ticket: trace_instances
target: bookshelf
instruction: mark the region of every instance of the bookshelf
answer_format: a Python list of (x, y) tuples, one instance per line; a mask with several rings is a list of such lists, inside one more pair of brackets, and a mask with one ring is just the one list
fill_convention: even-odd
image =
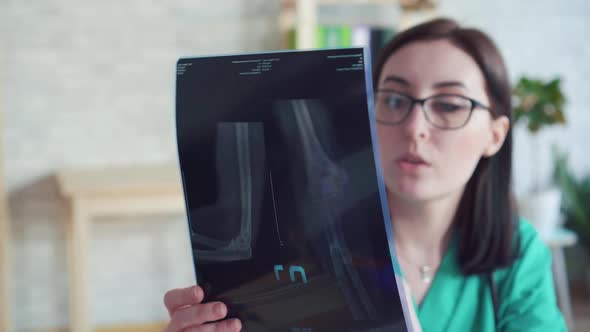
[[(306, 49), (317, 48), (318, 28), (322, 25), (341, 25), (360, 24), (368, 26), (377, 27), (399, 31), (425, 20), (438, 16), (438, 0), (283, 0), (279, 17), (279, 25), (283, 34), (287, 34), (291, 31), (296, 31), (294, 43), (296, 49)], [(322, 11), (333, 12), (333, 15), (322, 15)]]

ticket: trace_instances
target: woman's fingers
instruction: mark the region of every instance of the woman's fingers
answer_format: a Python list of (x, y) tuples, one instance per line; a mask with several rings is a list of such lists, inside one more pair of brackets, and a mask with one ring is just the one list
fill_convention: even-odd
[(196, 286), (179, 289), (174, 289), (167, 292), (164, 297), (164, 303), (168, 311), (171, 319), (164, 332), (236, 332), (241, 330), (242, 325), (239, 319), (231, 319), (221, 320), (227, 316), (227, 308), (225, 304), (219, 301), (202, 303), (204, 297), (203, 288)]
[(196, 304), (179, 308), (174, 311), (169, 324), (169, 332), (179, 332), (191, 327), (196, 327), (199, 325), (223, 319), (227, 314), (227, 308), (224, 303), (216, 301), (207, 303)]
[(202, 288), (198, 286), (190, 286), (192, 287), (184, 288), (174, 289), (167, 292), (164, 297), (164, 303), (171, 318), (174, 313), (174, 311), (182, 307), (196, 304), (200, 303), (203, 299), (204, 295)]
[(240, 319), (228, 319), (220, 322), (205, 324), (200, 326), (188, 328), (182, 332), (236, 332), (241, 331), (242, 325)]

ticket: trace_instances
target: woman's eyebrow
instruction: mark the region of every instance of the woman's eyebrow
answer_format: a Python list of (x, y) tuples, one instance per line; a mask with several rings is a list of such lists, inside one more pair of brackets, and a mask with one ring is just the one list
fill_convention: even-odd
[(384, 82), (395, 82), (405, 86), (410, 86), (410, 83), (405, 79), (399, 76), (391, 75), (385, 77)]
[(462, 82), (456, 81), (443, 81), (433, 84), (434, 89), (435, 88), (452, 87), (458, 87), (466, 89), (465, 88), (467, 87)]
[[(454, 87), (458, 87), (466, 89), (466, 85), (459, 81), (455, 81), (449, 80), (447, 81), (442, 81), (434, 83), (433, 86), (435, 88)], [(408, 80), (402, 77), (394, 75), (389, 75), (385, 77), (384, 82), (394, 82), (400, 84), (404, 86), (409, 86), (411, 85)]]

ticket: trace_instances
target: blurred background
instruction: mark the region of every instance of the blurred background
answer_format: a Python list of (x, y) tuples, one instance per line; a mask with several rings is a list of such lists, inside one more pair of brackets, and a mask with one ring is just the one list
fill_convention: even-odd
[(533, 222), (554, 254), (554, 270), (560, 305), (573, 330), (590, 332), (590, 162), (587, 145), (590, 140), (590, 89), (587, 80), (590, 75), (590, 43), (584, 41), (590, 33), (590, 2), (583, 0), (389, 0), (220, 0), (117, 1), (59, 0), (30, 1), (0, 0), (0, 332), (26, 331), (161, 331), (168, 317), (161, 300), (167, 290), (195, 283), (177, 167), (174, 118), (175, 66), (178, 57), (299, 48), (366, 46), (376, 52), (386, 39), (404, 29), (431, 17), (446, 16), (490, 34), (504, 55), (513, 81), (516, 114), (514, 166), (514, 188), (522, 214)]

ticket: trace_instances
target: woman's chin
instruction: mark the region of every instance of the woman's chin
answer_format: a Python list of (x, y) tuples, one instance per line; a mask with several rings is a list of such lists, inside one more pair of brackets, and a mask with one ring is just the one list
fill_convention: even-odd
[(428, 186), (424, 184), (420, 183), (396, 183), (388, 186), (388, 191), (392, 194), (399, 199), (418, 202), (427, 201), (435, 198), (437, 196), (433, 191), (433, 186)]

